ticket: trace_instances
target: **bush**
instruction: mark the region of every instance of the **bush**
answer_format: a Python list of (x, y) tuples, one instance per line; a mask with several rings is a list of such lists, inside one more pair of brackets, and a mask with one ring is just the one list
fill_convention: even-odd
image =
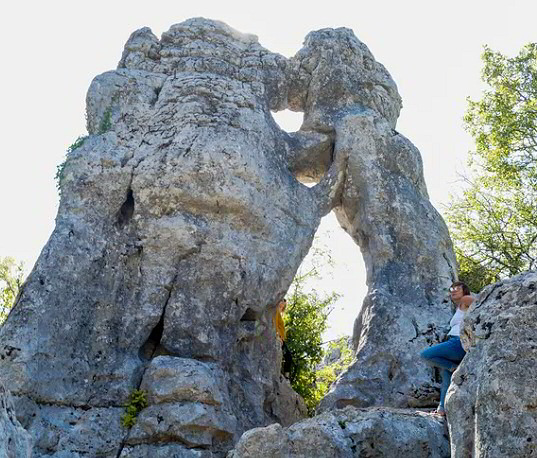
[(326, 351), (325, 361), (335, 350), (340, 355), (334, 361), (319, 365), (316, 372), (316, 397), (318, 397), (320, 401), (326, 394), (339, 375), (350, 365), (353, 359), (353, 352), (350, 343), (350, 339), (347, 337), (341, 337), (334, 341), (330, 342)]
[(316, 367), (322, 360), (324, 356), (324, 351), (322, 347), (322, 335), (327, 328), (327, 318), (332, 309), (332, 305), (339, 296), (335, 293), (320, 298), (315, 291), (307, 293), (302, 289), (304, 277), (298, 276), (293, 280), (292, 293), (288, 300), (287, 308), (283, 317), (286, 329), (286, 344), (292, 354), (293, 360), (290, 376), (290, 383), (294, 390), (304, 398), (310, 416), (314, 414), (315, 409), (325, 392), (321, 392), (316, 385), (317, 376)]
[[(55, 178), (57, 190), (61, 196), (61, 185), (64, 175), (64, 170), (67, 160), (67, 156), (63, 161), (57, 166)], [(82, 146), (88, 137), (86, 136), (79, 136), (74, 143), (69, 146), (67, 150), (67, 154), (71, 153)]]
[(123, 427), (130, 429), (136, 423), (136, 419), (138, 415), (142, 410), (148, 406), (148, 402), (146, 396), (146, 392), (143, 390), (135, 390), (130, 394), (128, 402), (125, 406), (125, 413), (121, 417), (121, 423)]

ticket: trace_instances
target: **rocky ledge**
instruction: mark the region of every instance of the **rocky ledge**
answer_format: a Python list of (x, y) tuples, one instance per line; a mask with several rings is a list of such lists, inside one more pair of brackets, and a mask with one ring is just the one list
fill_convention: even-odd
[(386, 457), (411, 458), (446, 458), (450, 456), (448, 435), (442, 418), (423, 412), (405, 409), (375, 408), (361, 409), (349, 406), (345, 408), (327, 412), (313, 418), (299, 422), (287, 428), (274, 424), (267, 427), (253, 429), (244, 433), (234, 449), (228, 453), (227, 458), (309, 458), (313, 456), (317, 458), (355, 458), (359, 457), (376, 458)]

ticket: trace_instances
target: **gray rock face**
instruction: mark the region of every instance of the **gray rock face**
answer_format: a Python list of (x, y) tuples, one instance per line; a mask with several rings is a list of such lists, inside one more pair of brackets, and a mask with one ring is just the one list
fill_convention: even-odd
[[(88, 139), (68, 155), (61, 179), (62, 196), (55, 228), (5, 325), (0, 330), (0, 378), (13, 389), (21, 422), (36, 437), (35, 456), (75, 453), (108, 456), (161, 456), (165, 450), (185, 456), (223, 455), (245, 430), (277, 421), (287, 426), (302, 417), (303, 406), (279, 377), (281, 351), (272, 324), (272, 315), (309, 248), (322, 216), (334, 208), (342, 225), (363, 250), (370, 292), (354, 329), (357, 361), (341, 378), (324, 402), (324, 408), (345, 405), (415, 405), (431, 403), (432, 373), (417, 361), (415, 354), (438, 335), (434, 324), (450, 318), (447, 304), (441, 305), (444, 290), (454, 278), (454, 259), (445, 225), (428, 201), (418, 149), (393, 129), (402, 104), (394, 81), (349, 29), (326, 29), (309, 34), (302, 49), (290, 60), (260, 47), (255, 36), (240, 34), (217, 20), (192, 19), (171, 27), (159, 40), (147, 27), (131, 34), (117, 69), (94, 78), (87, 95)], [(149, 403), (130, 432), (120, 426), (120, 417), (129, 394), (140, 387), (146, 391)], [(281, 131), (269, 113), (287, 108), (305, 112), (301, 131), (291, 134)], [(297, 180), (319, 182), (310, 189)]]
[(537, 380), (535, 376), (535, 367), (537, 359), (537, 272), (532, 271), (488, 287), (482, 292), (465, 317), (460, 337), (467, 354), (452, 378), (452, 383), (448, 392), (446, 405), (450, 428), (452, 457), (509, 457), (518, 458), (534, 456), (537, 452)]
[[(429, 202), (423, 175), (421, 157), (416, 147), (393, 128), (401, 105), (395, 85), (383, 67), (375, 62), (370, 52), (346, 29), (312, 32), (306, 40), (304, 49), (297, 54), (297, 60), (305, 59), (300, 68), (309, 65), (313, 68), (305, 111), (304, 129), (332, 132), (335, 137), (334, 157), (345, 157), (345, 173), (340, 200), (334, 208), (339, 222), (361, 248), (367, 271), (368, 294), (355, 324), (353, 337), (357, 360), (340, 378), (333, 389), (323, 400), (321, 408), (342, 407), (349, 404), (360, 407), (378, 405), (405, 407), (433, 404), (436, 392), (431, 370), (423, 365), (416, 356), (424, 347), (438, 340), (437, 326), (449, 322), (451, 310), (447, 300), (448, 286), (456, 277), (456, 264), (448, 231), (442, 219)], [(321, 88), (322, 81), (330, 81)]]
[(214, 456), (209, 450), (194, 450), (181, 445), (143, 445), (139, 446), (126, 446), (122, 451), (120, 458), (145, 458), (149, 457), (154, 458), (211, 458)]
[(22, 458), (31, 456), (32, 442), (30, 434), (24, 429), (17, 419), (15, 413), (11, 397), (3, 385), (0, 382), (0, 458)]
[[(107, 420), (94, 426), (98, 438), (107, 431), (115, 438), (108, 443), (109, 449), (168, 441), (181, 442), (191, 448), (228, 449), (236, 436), (246, 429), (278, 420), (286, 424), (300, 418), (300, 410), (284, 411), (287, 400), (278, 401), (280, 351), (271, 322), (276, 303), (283, 296), (308, 249), (330, 196), (324, 183), (323, 192), (302, 186), (289, 170), (286, 136), (271, 119), (269, 108), (281, 105), (283, 73), (278, 64), (285, 59), (263, 49), (254, 37), (241, 35), (219, 22), (193, 20), (174, 26), (158, 40), (146, 29), (134, 33), (127, 44), (118, 70), (96, 77), (87, 93), (88, 139), (67, 158), (62, 180), (62, 197), (55, 230), (29, 278), (20, 299), (1, 332), (2, 378), (11, 385), (22, 403), (34, 404), (40, 415), (24, 418), (28, 429), (37, 433), (55, 418), (66, 419), (54, 431), (59, 435), (35, 444), (38, 453), (77, 449), (90, 453), (76, 427), (94, 415)], [(130, 434), (119, 427), (119, 418), (129, 393), (140, 386), (147, 390), (151, 405), (142, 412)]]
[(450, 456), (448, 439), (442, 420), (424, 413), (382, 408), (358, 409), (350, 406), (344, 409), (328, 412), (285, 428), (277, 424), (251, 430), (244, 433), (234, 449), (228, 453), (227, 458), (308, 458), (313, 456), (317, 458), (351, 458), (355, 457), (382, 458), (390, 457), (409, 458), (446, 458)]

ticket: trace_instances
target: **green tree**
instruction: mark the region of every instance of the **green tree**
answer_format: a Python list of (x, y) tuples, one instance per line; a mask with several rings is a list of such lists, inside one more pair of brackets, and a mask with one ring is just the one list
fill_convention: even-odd
[(327, 328), (327, 319), (333, 308), (333, 303), (340, 297), (336, 292), (326, 295), (320, 295), (314, 290), (306, 291), (306, 284), (313, 280), (319, 281), (322, 267), (331, 264), (330, 254), (314, 244), (308, 262), (308, 269), (304, 274), (304, 266), (300, 269), (294, 279), (287, 297), (288, 305), (283, 316), (286, 329), (286, 344), (293, 356), (293, 365), (290, 375), (290, 381), (293, 389), (303, 397), (310, 415), (314, 414), (315, 408), (324, 394), (320, 392), (316, 384), (316, 367), (324, 357), (322, 335)]
[(24, 269), (22, 263), (17, 263), (12, 257), (0, 258), (0, 325), (2, 325), (9, 313), (14, 303), (24, 279)]
[(486, 47), (482, 56), (483, 64), (482, 79), (488, 85), (480, 101), (468, 99), (469, 107), (464, 119), (466, 128), (475, 139), (475, 151), (471, 153), (469, 163), (472, 178), (465, 177), (467, 187), (462, 196), (452, 199), (447, 209), (447, 219), (461, 269), (461, 278), (465, 280), (476, 290), (491, 282), (537, 267), (537, 143), (537, 43), (530, 43), (524, 47), (516, 57), (509, 58)]
[(316, 393), (319, 397), (319, 402), (326, 394), (339, 375), (350, 365), (353, 359), (353, 352), (348, 337), (341, 337), (328, 343), (328, 347), (325, 353), (325, 360), (333, 354), (340, 355), (336, 357), (335, 361), (322, 365), (316, 370)]

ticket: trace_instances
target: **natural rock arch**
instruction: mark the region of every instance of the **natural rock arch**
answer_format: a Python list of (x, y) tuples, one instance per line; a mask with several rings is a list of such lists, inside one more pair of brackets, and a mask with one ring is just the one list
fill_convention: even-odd
[[(428, 201), (418, 150), (394, 128), (401, 104), (393, 79), (349, 29), (325, 29), (309, 34), (302, 49), (290, 60), (261, 48), (254, 36), (240, 34), (218, 21), (194, 19), (173, 26), (158, 40), (147, 27), (131, 34), (117, 69), (94, 78), (87, 95), (88, 139), (69, 155), (63, 174), (61, 202), (54, 230), (0, 334), (1, 379), (13, 389), (17, 410), (24, 426), (37, 438), (36, 454), (72, 450), (144, 457), (157, 441), (171, 451), (185, 452), (186, 448), (223, 454), (244, 430), (275, 421), (289, 423), (300, 417), (293, 397), (279, 381), (279, 350), (270, 317), (310, 246), (321, 217), (334, 208), (343, 227), (361, 247), (368, 271), (369, 292), (355, 327), (356, 362), (322, 403), (324, 408), (348, 404), (405, 406), (431, 402), (430, 372), (411, 357), (437, 334), (433, 324), (448, 316), (448, 306), (438, 307), (455, 273), (455, 262), (445, 224)], [(131, 391), (141, 386), (147, 390), (150, 403), (129, 433), (120, 429), (121, 407)], [(293, 135), (281, 131), (270, 119), (269, 111), (288, 108), (305, 112), (302, 129)], [(296, 181), (298, 175), (320, 180), (311, 190)]]
[[(321, 408), (342, 407), (349, 404), (361, 407), (374, 405), (403, 406), (430, 405), (437, 392), (430, 382), (430, 371), (414, 356), (428, 343), (435, 341), (442, 332), (436, 330), (436, 324), (448, 321), (449, 309), (446, 298), (447, 288), (456, 277), (456, 263), (447, 229), (441, 217), (428, 200), (420, 153), (411, 142), (394, 129), (401, 105), (395, 84), (383, 66), (375, 61), (368, 49), (347, 29), (326, 29), (308, 34), (302, 49), (290, 60), (291, 74), (290, 107), (305, 111), (303, 127), (295, 136), (327, 135), (332, 141), (318, 142), (324, 146), (307, 150), (308, 159), (299, 159), (294, 167), (295, 173), (313, 177), (328, 171), (319, 167), (329, 154), (334, 161), (332, 166), (344, 161), (343, 181), (334, 208), (340, 224), (359, 246), (363, 255), (367, 272), (368, 295), (356, 320), (353, 339), (357, 358), (353, 365), (340, 379), (323, 401)], [(307, 95), (302, 95), (297, 87), (307, 87)]]

